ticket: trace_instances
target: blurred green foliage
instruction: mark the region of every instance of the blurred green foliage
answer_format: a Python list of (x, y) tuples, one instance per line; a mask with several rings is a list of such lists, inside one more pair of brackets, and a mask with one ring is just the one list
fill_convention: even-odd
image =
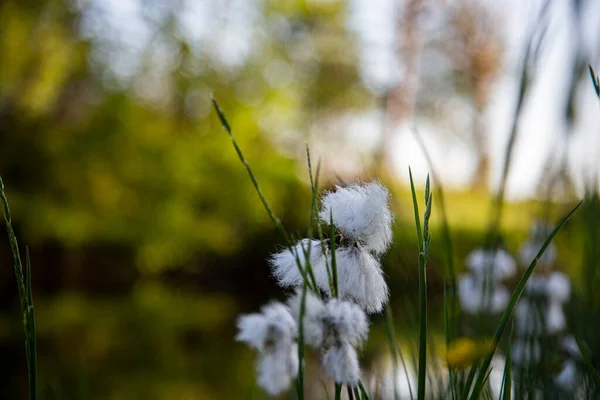
[[(2, 1), (0, 7), (0, 168), (5, 178), (17, 220), (30, 242), (57, 241), (65, 247), (79, 247), (99, 242), (133, 249), (137, 264), (144, 273), (185, 264), (195, 254), (206, 252), (231, 253), (239, 250), (246, 239), (267, 228), (269, 223), (236, 156), (207, 105), (213, 92), (228, 112), (238, 140), (256, 170), (264, 190), (278, 212), (293, 221), (306, 216), (304, 211), (295, 212), (294, 203), (307, 202), (307, 187), (299, 180), (293, 156), (314, 113), (329, 114), (366, 103), (366, 91), (361, 85), (349, 35), (343, 24), (344, 3), (295, 2), (255, 4), (261, 29), (257, 46), (241, 65), (225, 66), (208, 49), (220, 43), (209, 36), (198, 43), (180, 33), (181, 10), (173, 4), (158, 21), (144, 20), (153, 35), (141, 53), (147, 55), (131, 77), (108, 72), (126, 50), (104, 38), (84, 35), (84, 21), (98, 17), (93, 2), (52, 1), (46, 2)], [(165, 42), (171, 52), (166, 60), (154, 53)], [(161, 10), (162, 2), (148, 1), (145, 7)], [(282, 155), (273, 147), (283, 142), (289, 156)]]

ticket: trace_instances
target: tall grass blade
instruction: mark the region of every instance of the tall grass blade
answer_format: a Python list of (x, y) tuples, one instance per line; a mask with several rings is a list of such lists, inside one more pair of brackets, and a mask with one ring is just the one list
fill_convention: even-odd
[(370, 400), (369, 396), (365, 388), (364, 387), (363, 383), (360, 380), (358, 385), (361, 393), (361, 395), (363, 400)]
[(581, 201), (565, 216), (547, 238), (537, 254), (527, 269), (519, 282), (495, 332), (494, 338), (493, 347), (489, 355), (484, 359), (472, 393), (470, 398), (473, 400), (477, 399), (482, 389), (487, 371), (509, 318), (526, 285), (527, 281), (534, 270), (538, 261), (554, 237), (581, 205), (584, 201)]
[[(426, 369), (427, 355), (427, 287), (426, 283), (425, 258), (426, 254), (425, 247), (428, 246), (428, 238), (423, 239), (423, 235), (421, 230), (418, 206), (411, 169), (409, 168), (409, 174), (415, 217), (415, 221), (419, 243), (419, 339), (418, 383), (417, 398), (420, 400), (425, 400)], [(430, 199), (428, 187), (427, 186), (426, 193), (426, 200), (427, 208), (430, 212)], [(427, 227), (428, 221), (428, 216), (426, 210), (426, 220), (425, 227)], [(425, 232), (427, 236), (429, 232)]]
[(0, 176), (0, 198), (2, 202), (4, 213), (4, 218), (14, 263), (13, 263), (21, 309), (21, 316), (24, 329), (25, 341), (25, 348), (28, 372), (29, 398), (34, 400), (37, 399), (37, 353), (35, 320), (31, 288), (31, 269), (28, 248), (26, 253), (27, 283), (26, 288), (23, 272), (23, 267), (17, 239), (12, 226), (12, 220), (8, 201), (5, 194), (3, 181)]
[(304, 282), (306, 282), (309, 288), (316, 293), (318, 293), (318, 288), (308, 280), (310, 271), (307, 273), (301, 264), (297, 253), (293, 249), (291, 239), (280, 220), (275, 214), (263, 193), (257, 179), (252, 170), (248, 162), (245, 158), (233, 134), (230, 126), (224, 114), (220, 108), (214, 96), (212, 99), (213, 106), (224, 129), (229, 135), (235, 150), (240, 160), (245, 167), (248, 173), (254, 187), (266, 211), (285, 241), (288, 249), (291, 253), (295, 255), (297, 265)]

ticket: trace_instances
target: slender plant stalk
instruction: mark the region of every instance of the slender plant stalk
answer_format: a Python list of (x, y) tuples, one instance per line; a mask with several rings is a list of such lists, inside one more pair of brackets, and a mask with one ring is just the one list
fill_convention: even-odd
[(33, 400), (37, 400), (37, 351), (36, 336), (35, 315), (32, 296), (31, 273), (31, 267), (29, 251), (26, 247), (26, 285), (23, 273), (23, 268), (17, 239), (12, 226), (12, 220), (8, 203), (4, 190), (4, 185), (0, 176), (0, 197), (2, 202), (4, 213), (4, 218), (10, 245), (14, 261), (14, 270), (16, 278), (25, 337), (25, 349), (27, 362), (29, 391), (29, 398)]
[(369, 396), (362, 382), (360, 380), (358, 386), (359, 387), (361, 395), (362, 400), (370, 400)]
[(511, 327), (511, 334), (510, 334), (506, 352), (505, 366), (504, 370), (502, 383), (502, 387), (499, 400), (510, 400), (512, 391), (512, 368), (511, 351), (512, 331)]
[(223, 128), (229, 135), (235, 150), (240, 160), (245, 167), (248, 173), (254, 187), (266, 211), (285, 241), (288, 249), (295, 257), (298, 269), (304, 281), (313, 292), (318, 293), (318, 289), (316, 284), (316, 280), (308, 262), (305, 271), (299, 259), (297, 252), (293, 249), (291, 239), (280, 220), (275, 214), (263, 193), (256, 177), (236, 141), (229, 124), (224, 114), (220, 108), (214, 96), (212, 99), (213, 106), (218, 116)]
[[(555, 236), (581, 205), (583, 202), (579, 202), (560, 222), (547, 238), (537, 254), (525, 272), (518, 284), (496, 330), (493, 341), (493, 347), (490, 353), (484, 360), (482, 364), (470, 398), (472, 400), (477, 400), (482, 390), (491, 360), (497, 348), (500, 339), (503, 333), (509, 318), (526, 285), (527, 281), (533, 272), (536, 266), (538, 261)], [(467, 386), (467, 391), (470, 389)]]
[(302, 288), (301, 300), (300, 307), (300, 312), (298, 324), (299, 331), (298, 338), (298, 355), (299, 365), (297, 379), (296, 381), (297, 397), (300, 400), (304, 400), (304, 317), (306, 306), (307, 285), (305, 283)]
[(342, 384), (336, 382), (335, 385), (335, 400), (341, 400)]
[(417, 398), (420, 400), (425, 400), (426, 367), (427, 355), (427, 294), (426, 271), (426, 262), (430, 247), (430, 240), (431, 236), (428, 228), (429, 224), (429, 218), (431, 214), (431, 205), (432, 195), (430, 191), (429, 175), (427, 177), (425, 195), (425, 200), (426, 210), (424, 216), (424, 229), (422, 234), (421, 230), (418, 206), (411, 169), (409, 168), (409, 173), (410, 181), (418, 239), (419, 253), (419, 351), (418, 374), (418, 385)]
[(335, 231), (333, 221), (332, 210), (330, 210), (330, 235), (331, 257), (331, 264), (333, 284), (333, 289), (334, 289), (332, 293), (335, 298), (339, 295), (338, 288), (339, 290), (338, 284), (337, 271), (336, 254)]
[(459, 320), (458, 303), (456, 292), (456, 275), (454, 261), (454, 252), (453, 247), (445, 204), (444, 191), (438, 174), (433, 164), (433, 161), (415, 124), (413, 131), (418, 142), (426, 158), (435, 188), (435, 195), (442, 224), (442, 239), (445, 245), (446, 273), (449, 280), (450, 294), (449, 298), (448, 323), (447, 336), (446, 334), (447, 343), (458, 335)]
[[(317, 192), (320, 170), (320, 161), (318, 164), (315, 178), (313, 179), (311, 159), (308, 144), (306, 144), (306, 151), (312, 194), (312, 200), (311, 219), (309, 229), (312, 229), (313, 218), (316, 219), (317, 232), (320, 243), (322, 254), (326, 256), (328, 252), (327, 250), (323, 233), (320, 222), (317, 206)], [(336, 290), (333, 277), (332, 267), (327, 257), (325, 257), (325, 265), (331, 292), (335, 297)], [(313, 237), (310, 234), (309, 237)]]

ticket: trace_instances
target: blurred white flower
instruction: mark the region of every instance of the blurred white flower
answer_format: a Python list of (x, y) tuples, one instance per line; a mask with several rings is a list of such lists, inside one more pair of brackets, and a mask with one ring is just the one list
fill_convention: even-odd
[[(321, 347), (325, 339), (326, 330), (325, 323), (328, 314), (328, 310), (322, 300), (309, 291), (307, 291), (306, 296), (303, 323), (303, 333), (305, 343), (317, 348)], [(296, 294), (288, 300), (288, 304), (291, 310), (292, 315), (299, 325), (301, 305), (302, 295), (300, 290), (297, 290)]]
[(487, 311), (493, 313), (499, 313), (505, 309), (510, 299), (510, 294), (506, 288), (499, 284), (492, 284), (492, 286), (484, 288), (482, 279), (480, 277), (467, 274), (462, 274), (458, 280), (458, 295), (461, 307), (465, 311), (469, 313), (476, 313), (482, 311)]
[(573, 390), (577, 380), (577, 367), (575, 361), (569, 360), (564, 363), (563, 368), (559, 374), (554, 377), (555, 384), (563, 390), (568, 391)]
[(365, 249), (378, 253), (384, 253), (391, 243), (393, 215), (388, 205), (389, 191), (377, 181), (368, 183), (351, 185), (346, 187), (336, 187), (335, 191), (327, 192), (322, 200), (322, 209), (319, 216), (322, 221), (329, 225), (331, 215), (335, 226), (344, 236), (361, 244)]
[(296, 323), (288, 308), (280, 303), (272, 303), (262, 307), (261, 313), (243, 315), (238, 318), (237, 324), (239, 331), (235, 339), (245, 343), (259, 351), (259, 359), (257, 364), (258, 384), (271, 395), (276, 395), (287, 389), (298, 372), (298, 353), (296, 341), (297, 331)]
[[(529, 266), (543, 245), (543, 241), (539, 242), (535, 241), (527, 241), (519, 251), (519, 262), (525, 266)], [(555, 263), (556, 257), (556, 248), (552, 241), (538, 261), (538, 268), (542, 266), (549, 266)]]
[(546, 329), (547, 333), (552, 334), (559, 332), (565, 329), (566, 325), (566, 318), (564, 313), (563, 308), (561, 303), (556, 301), (550, 301), (546, 308), (545, 319)]
[(326, 304), (327, 312), (326, 322), (330, 329), (330, 336), (327, 338), (326, 345), (335, 345), (339, 342), (346, 342), (356, 347), (360, 347), (367, 338), (369, 329), (367, 317), (362, 309), (357, 305), (350, 302), (336, 299), (332, 299)]
[(547, 287), (547, 294), (550, 301), (555, 301), (560, 303), (564, 303), (568, 301), (570, 297), (571, 293), (571, 286), (569, 278), (564, 273), (558, 272), (553, 272), (548, 276)]
[(328, 288), (329, 284), (327, 278), (325, 260), (322, 250), (321, 242), (319, 240), (303, 239), (296, 244), (291, 250), (287, 248), (278, 253), (272, 255), (269, 261), (272, 268), (272, 274), (275, 278), (281, 287), (297, 287), (303, 285), (303, 278), (298, 267), (296, 256), (305, 272), (306, 270), (306, 252), (309, 253), (310, 264), (316, 276), (325, 274), (325, 280), (317, 282), (322, 289)]
[(506, 251), (502, 249), (498, 249), (494, 252), (489, 250), (480, 249), (476, 249), (467, 256), (466, 264), (474, 274), (480, 277), (486, 277), (490, 276), (494, 281), (501, 281), (514, 275), (516, 271), (516, 263), (512, 256)]
[(518, 302), (515, 308), (516, 333), (521, 336), (524, 336), (536, 334), (541, 334), (543, 325), (542, 322), (542, 317), (539, 311), (535, 308), (533, 304), (525, 298), (521, 298)]
[(333, 346), (326, 350), (322, 360), (323, 366), (326, 372), (333, 378), (335, 382), (351, 386), (356, 386), (360, 378), (360, 370), (356, 350), (348, 342), (343, 342), (338, 345)]
[(536, 296), (547, 296), (548, 280), (546, 276), (538, 275), (531, 275), (527, 281), (524, 292), (529, 295)]
[[(378, 260), (371, 254), (363, 249), (352, 246), (336, 249), (336, 263), (338, 283), (338, 296), (342, 299), (352, 299), (365, 309), (367, 313), (376, 313), (381, 311), (388, 299), (388, 287)], [(322, 281), (326, 276), (318, 276), (317, 280)]]
[(569, 357), (574, 358), (581, 358), (581, 352), (576, 340), (573, 336), (569, 335), (561, 339), (560, 343), (560, 347)]
[[(331, 299), (325, 304), (312, 293), (306, 293), (305, 308), (303, 322), (304, 338), (306, 343), (323, 351), (322, 363), (326, 372), (337, 382), (355, 386), (358, 382), (360, 372), (356, 347), (360, 347), (368, 336), (368, 321), (364, 311), (360, 306), (351, 302), (335, 299)], [(289, 301), (290, 307), (296, 320), (300, 318), (301, 293), (297, 292)]]
[(538, 363), (541, 357), (541, 347), (540, 342), (534, 339), (525, 341), (521, 339), (515, 339), (511, 344), (511, 358), (514, 363), (521, 365), (533, 362)]

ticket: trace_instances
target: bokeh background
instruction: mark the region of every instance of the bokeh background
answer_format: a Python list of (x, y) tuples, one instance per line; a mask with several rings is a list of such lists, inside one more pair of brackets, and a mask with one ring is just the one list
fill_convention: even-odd
[[(395, 244), (384, 260), (396, 322), (408, 338), (415, 320), (417, 247), (408, 183), (408, 164), (420, 186), (433, 165), (444, 188), (457, 265), (463, 270), (466, 253), (483, 243), (498, 191), (505, 202), (499, 225), (506, 248), (516, 254), (536, 218), (555, 223), (575, 202), (587, 196), (591, 205), (557, 237), (558, 268), (568, 273), (580, 292), (590, 291), (596, 279), (582, 285), (581, 266), (599, 263), (596, 234), (600, 111), (586, 66), (600, 63), (600, 5), (594, 0), (505, 1), (463, 0), (45, 0), (0, 0), (0, 167), (20, 243), (30, 246), (37, 321), (41, 399), (221, 399), (263, 395), (254, 386), (253, 353), (234, 340), (236, 316), (284, 294), (270, 278), (266, 258), (282, 245), (211, 106), (211, 93), (218, 99), (266, 195), (289, 231), (303, 235), (307, 230), (310, 195), (304, 145), (309, 144), (314, 162), (321, 161), (320, 187), (379, 177), (390, 189), (396, 217)], [(16, 286), (8, 241), (0, 239), (0, 398), (25, 398), (27, 376)], [(432, 329), (442, 329), (439, 315), (445, 268), (439, 239), (440, 215), (434, 207), (432, 257), (428, 271)], [(374, 318), (370, 341), (363, 354), (366, 369), (387, 350), (380, 316)]]

